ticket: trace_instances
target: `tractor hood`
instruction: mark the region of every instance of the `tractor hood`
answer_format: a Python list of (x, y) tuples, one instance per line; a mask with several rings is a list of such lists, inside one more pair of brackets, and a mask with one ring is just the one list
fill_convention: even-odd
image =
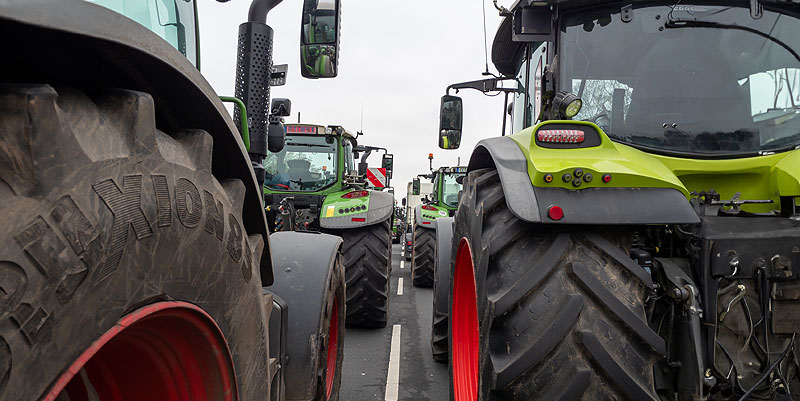
[[(533, 186), (539, 188), (558, 188), (566, 190), (579, 191), (594, 188), (667, 188), (679, 191), (688, 199), (692, 192), (716, 190), (722, 200), (732, 198), (736, 193), (740, 193), (740, 199), (772, 200), (772, 204), (754, 204), (742, 206), (744, 210), (752, 212), (766, 212), (779, 209), (781, 196), (800, 196), (800, 154), (797, 150), (756, 157), (733, 159), (688, 159), (652, 154), (621, 143), (611, 141), (602, 130), (593, 123), (578, 121), (547, 121), (510, 136), (525, 156), (528, 165), (527, 172)], [(569, 135), (585, 135), (580, 143)]]

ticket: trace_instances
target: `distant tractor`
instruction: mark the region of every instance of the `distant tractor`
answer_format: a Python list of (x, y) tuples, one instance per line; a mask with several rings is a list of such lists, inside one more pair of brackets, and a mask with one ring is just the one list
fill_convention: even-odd
[[(640, 2), (549, 0), (515, 2), (510, 10), (498, 6), (503, 18), (495, 38), (491, 58), (502, 76), (451, 85), (448, 90), (472, 89), (508, 95), (513, 134), (481, 140), (471, 154), (458, 211), (451, 226), (451, 260), (449, 310), (451, 400), (789, 400), (800, 396), (800, 363), (797, 358), (800, 327), (800, 117), (800, 9), (797, 2), (745, 1)], [(442, 98), (439, 134), (442, 148), (456, 148), (462, 131), (462, 100), (448, 93)]]
[[(415, 207), (412, 271), (412, 277), (413, 285), (417, 287), (432, 287), (434, 283), (434, 264), (436, 248), (435, 219), (453, 216), (458, 206), (458, 199), (461, 188), (460, 180), (466, 172), (466, 167), (442, 167), (422, 177), (429, 179), (433, 182), (433, 191), (428, 198), (423, 199), (423, 203)], [(415, 178), (417, 183), (420, 178)]]
[[(338, 401), (344, 341), (345, 282), (340, 238), (329, 234), (269, 233), (263, 205), (261, 159), (282, 146), (283, 128), (278, 120), (288, 111), (289, 101), (276, 99), (270, 108), (270, 88), (286, 78), (272, 63), (272, 30), (266, 23), (268, 13), (280, 0), (252, 0), (247, 22), (239, 26), (238, 55), (236, 73), (236, 112), (234, 120), (200, 72), (197, 6), (195, 0), (5, 0), (0, 3), (0, 32), (4, 56), (0, 90), (0, 400), (271, 400)], [(301, 53), (310, 45), (330, 55), (314, 78), (333, 77), (338, 56), (339, 0), (303, 2)], [(325, 39), (308, 34), (325, 28)], [(221, 62), (216, 54), (207, 59)]]
[[(356, 137), (342, 127), (304, 124), (286, 124), (285, 146), (281, 151), (269, 154), (264, 160), (264, 195), (267, 205), (267, 219), (274, 231), (318, 231), (342, 237), (347, 293), (347, 325), (364, 327), (385, 327), (389, 310), (389, 276), (391, 269), (391, 249), (394, 200), (392, 193), (378, 190), (377, 185), (387, 186), (385, 182), (375, 181), (370, 185), (365, 173), (367, 169), (366, 159), (370, 152), (379, 148), (359, 146)], [(364, 153), (360, 164), (361, 174), (357, 169), (354, 157), (356, 153)], [(389, 173), (392, 167), (390, 161), (387, 165)]]

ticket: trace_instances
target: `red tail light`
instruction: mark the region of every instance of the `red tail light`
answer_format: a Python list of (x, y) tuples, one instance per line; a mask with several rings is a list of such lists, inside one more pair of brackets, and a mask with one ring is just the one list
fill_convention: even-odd
[(411, 245), (412, 243), (412, 241), (407, 241), (407, 245)]
[(353, 191), (345, 194), (341, 196), (341, 198), (350, 199), (358, 198), (368, 196), (369, 192), (365, 190), (361, 190), (363, 191)]
[(580, 143), (584, 141), (584, 132), (580, 130), (541, 130), (537, 133), (537, 137), (540, 142), (555, 143)]
[(436, 211), (437, 209), (435, 207), (428, 205), (424, 205), (423, 204), (422, 209)]
[(355, 217), (351, 219), (351, 221), (356, 222), (365, 222), (365, 218), (355, 218)]

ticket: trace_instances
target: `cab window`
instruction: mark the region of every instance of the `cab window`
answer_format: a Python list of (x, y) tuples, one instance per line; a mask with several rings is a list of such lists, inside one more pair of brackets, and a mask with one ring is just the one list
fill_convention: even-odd
[(197, 47), (195, 21), (195, 7), (194, 0), (86, 0), (90, 2), (108, 8), (137, 22), (158, 35), (178, 50), (197, 67)]
[(344, 173), (351, 173), (356, 171), (353, 152), (353, 145), (350, 140), (345, 138), (343, 141), (343, 149), (344, 167), (345, 165)]

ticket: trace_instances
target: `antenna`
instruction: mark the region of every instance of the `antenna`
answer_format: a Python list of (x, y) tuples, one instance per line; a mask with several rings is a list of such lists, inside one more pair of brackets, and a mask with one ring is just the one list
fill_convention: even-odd
[(299, 124), (301, 121), (300, 113), (298, 110), (297, 117), (297, 123)]
[(361, 114), (360, 129), (359, 131), (363, 132), (363, 123), (364, 109), (364, 105), (363, 100), (362, 98), (361, 107)]
[(484, 38), (485, 60), (485, 71), (481, 74), (485, 76), (489, 75), (493, 75), (489, 72), (488, 63), (488, 50), (486, 24), (486, 20), (485, 5), (483, 0), (480, 0), (481, 2), (483, 17), (483, 28)]

